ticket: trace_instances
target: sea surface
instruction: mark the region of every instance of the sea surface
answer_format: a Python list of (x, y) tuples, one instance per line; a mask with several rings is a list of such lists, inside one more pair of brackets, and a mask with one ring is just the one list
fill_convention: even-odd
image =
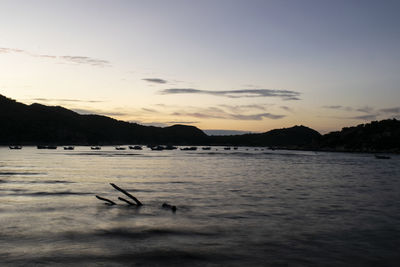
[[(82, 146), (68, 152), (61, 147), (56, 150), (39, 150), (34, 147), (25, 147), (21, 150), (11, 150), (6, 147), (0, 147), (0, 266), (259, 266), (400, 266), (400, 155), (390, 155), (391, 159), (377, 159), (371, 154), (336, 153), (272, 150), (241, 147), (236, 150), (226, 150), (215, 146), (209, 151), (180, 151), (155, 151), (145, 148), (141, 151), (130, 150), (118, 151), (113, 147), (104, 147), (97, 152)], [(121, 201), (117, 197), (130, 199), (109, 184), (114, 183), (139, 199), (144, 205), (138, 209)], [(118, 204), (113, 206), (108, 206), (94, 195), (106, 197)], [(176, 212), (161, 207), (164, 202), (177, 206)]]

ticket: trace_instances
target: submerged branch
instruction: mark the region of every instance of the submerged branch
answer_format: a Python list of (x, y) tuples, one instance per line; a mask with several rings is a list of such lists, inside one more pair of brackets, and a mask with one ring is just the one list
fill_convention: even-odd
[(112, 183), (109, 184), (114, 187), (117, 190), (121, 192), (136, 202), (137, 206), (141, 206), (143, 205), (139, 200), (129, 193), (123, 189)]
[(121, 197), (118, 197), (118, 199), (122, 201), (127, 203), (128, 204), (132, 206), (138, 206), (134, 203), (130, 202), (130, 201), (125, 199)]
[(108, 199), (101, 197), (97, 195), (96, 194), (96, 198), (103, 201), (108, 202), (104, 204), (111, 206), (112, 205), (116, 205), (116, 203)]

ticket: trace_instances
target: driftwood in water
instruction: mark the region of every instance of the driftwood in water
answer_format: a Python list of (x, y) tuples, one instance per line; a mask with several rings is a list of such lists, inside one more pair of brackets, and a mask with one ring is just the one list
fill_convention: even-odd
[(122, 201), (127, 203), (128, 204), (132, 206), (139, 206), (135, 204), (136, 203), (130, 202), (131, 201), (125, 199), (121, 197), (118, 197), (118, 199)]
[(109, 184), (112, 186), (117, 190), (121, 192), (136, 202), (137, 206), (142, 206), (142, 204), (139, 200), (129, 193), (123, 189), (112, 183)]
[(108, 199), (101, 197), (97, 195), (96, 194), (96, 198), (103, 201), (108, 202), (104, 204), (111, 206), (114, 205), (116, 205), (116, 203)]

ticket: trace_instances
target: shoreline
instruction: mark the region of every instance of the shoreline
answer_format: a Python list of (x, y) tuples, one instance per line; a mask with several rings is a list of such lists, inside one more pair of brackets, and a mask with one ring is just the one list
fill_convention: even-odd
[[(221, 148), (226, 147), (235, 147), (258, 148), (262, 148), (268, 151), (269, 150), (273, 151), (282, 150), (296, 151), (319, 152), (347, 153), (371, 154), (384, 154), (399, 155), (400, 151), (396, 150), (347, 150), (323, 148), (303, 148), (285, 147), (273, 146), (273, 150), (270, 146), (266, 146), (244, 145), (231, 145), (195, 144), (174, 144), (174, 146), (198, 146), (196, 147), (208, 146)], [(59, 143), (61, 144), (48, 143), (47, 145), (56, 146), (61, 148), (68, 146), (76, 146), (87, 147), (89, 148), (93, 146), (115, 147), (118, 146), (128, 146), (137, 145), (146, 146), (149, 144), (141, 144), (121, 143), (103, 144), (99, 145), (81, 144), (67, 143), (69, 144)], [(31, 147), (35, 147), (38, 145), (36, 144), (1, 144), (0, 147), (8, 148), (11, 146)], [(165, 145), (164, 143), (160, 145)]]

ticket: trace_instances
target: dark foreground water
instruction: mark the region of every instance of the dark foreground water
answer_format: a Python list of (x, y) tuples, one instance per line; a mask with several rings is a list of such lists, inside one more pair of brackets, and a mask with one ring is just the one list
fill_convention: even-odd
[[(375, 159), (373, 155), (259, 150), (242, 148), (228, 151), (215, 147), (208, 151), (117, 151), (112, 147), (105, 147), (100, 151), (92, 151), (87, 147), (76, 147), (74, 151), (54, 150), (38, 150), (33, 147), (25, 147), (21, 150), (12, 150), (2, 147), (0, 151), (0, 266), (40, 265), (63, 266), (166, 266), (170, 265), (197, 266), (400, 266), (400, 156), (393, 156), (388, 160)], [(139, 209), (130, 207), (117, 199), (123, 194), (110, 187), (110, 181), (127, 190), (145, 204)], [(119, 205), (110, 207), (95, 198), (96, 194), (115, 200)], [(164, 201), (179, 207), (176, 213), (160, 208)]]

